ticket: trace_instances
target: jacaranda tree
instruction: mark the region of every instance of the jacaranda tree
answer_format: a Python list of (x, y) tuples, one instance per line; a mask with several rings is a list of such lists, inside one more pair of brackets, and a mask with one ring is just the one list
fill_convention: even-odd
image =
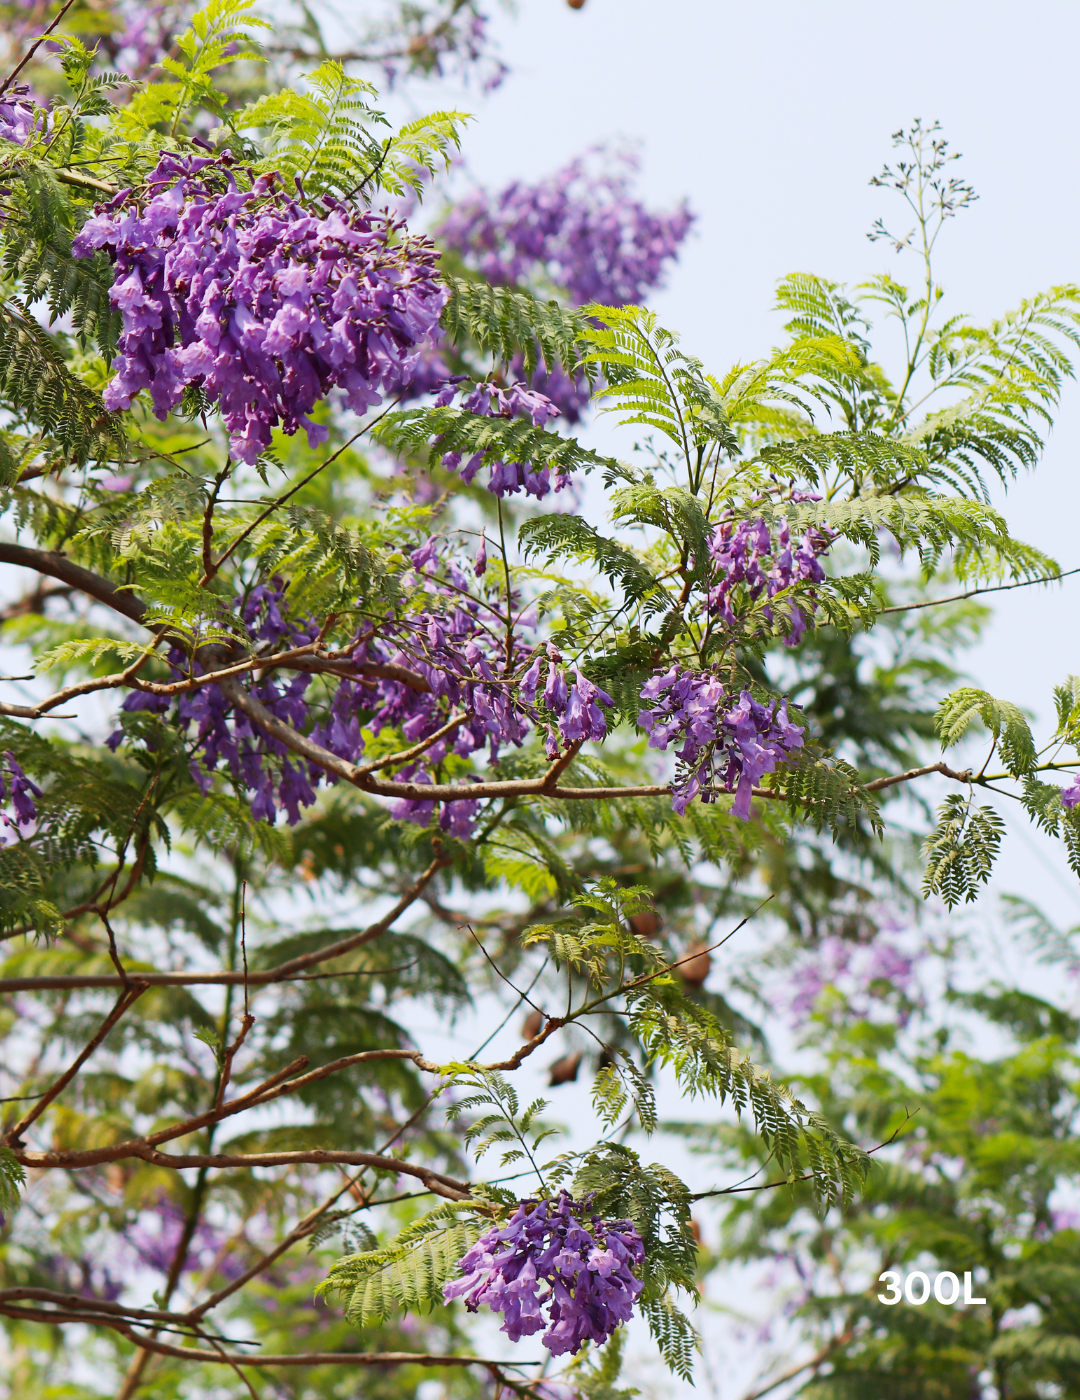
[[(596, 180), (575, 165), (539, 185), (464, 197), (420, 234), (403, 216), (452, 158), (465, 117), (443, 111), (391, 131), (368, 83), (329, 57), (290, 85), (258, 78), (261, 41), (276, 42), (245, 0), (214, 0), (136, 82), (75, 34), (51, 31), (54, 98), (13, 68), (1, 92), (3, 301), (0, 307), (0, 467), (6, 507), (7, 640), (33, 651), (33, 686), (0, 702), (5, 845), (0, 850), (4, 1015), (3, 1288), (17, 1386), (40, 1389), (58, 1373), (71, 1394), (355, 1394), (357, 1370), (396, 1395), (439, 1366), (458, 1388), (612, 1394), (623, 1325), (638, 1312), (676, 1373), (691, 1374), (698, 1258), (688, 1184), (635, 1149), (656, 1129), (655, 1078), (732, 1106), (780, 1187), (798, 1178), (821, 1206), (853, 1198), (871, 1158), (738, 1047), (755, 1033), (705, 981), (733, 909), (749, 914), (769, 881), (793, 929), (835, 916), (865, 878), (886, 880), (884, 801), (928, 781), (953, 785), (926, 848), (926, 889), (951, 903), (976, 897), (1001, 839), (998, 819), (973, 790), (1013, 782), (1032, 815), (1080, 856), (1079, 788), (1046, 780), (1077, 765), (1080, 681), (1059, 691), (1059, 731), (1040, 749), (1018, 708), (972, 688), (952, 692), (936, 713), (944, 745), (984, 727), (989, 759), (961, 770), (920, 751), (948, 661), (909, 617), (991, 587), (1058, 578), (1056, 562), (1012, 536), (986, 489), (1033, 465), (1079, 338), (1080, 291), (1057, 287), (986, 327), (939, 317), (932, 249), (944, 223), (970, 198), (936, 129), (915, 125), (880, 179), (910, 205), (924, 273), (914, 293), (885, 276), (855, 291), (803, 274), (780, 284), (787, 339), (770, 357), (713, 376), (641, 305), (689, 229), (689, 212), (650, 213), (616, 166)], [(450, 1013), (483, 992), (527, 1020), (513, 1054), (441, 1063), (408, 1024), (416, 1002)], [(592, 1065), (597, 1142), (552, 1156), (543, 1101), (523, 1105), (512, 1075), (553, 1041), (555, 1084)], [(458, 1300), (536, 1345), (513, 1364), (476, 1354)], [(600, 455), (569, 431), (591, 401), (625, 428), (626, 458)], [(907, 360), (893, 378), (873, 358), (870, 313), (902, 322)], [(917, 659), (874, 670), (861, 646), (883, 634), (921, 638)], [(97, 1381), (56, 1360), (59, 1335), (82, 1340)], [(533, 1369), (543, 1352), (571, 1360), (562, 1382)]]

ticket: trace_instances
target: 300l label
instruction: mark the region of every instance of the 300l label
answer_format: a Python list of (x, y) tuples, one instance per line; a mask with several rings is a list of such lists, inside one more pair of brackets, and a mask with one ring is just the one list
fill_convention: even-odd
[[(932, 1286), (929, 1276), (923, 1271), (914, 1271), (906, 1275), (890, 1270), (881, 1274), (878, 1281), (887, 1285), (886, 1292), (877, 1294), (878, 1301), (886, 1305), (895, 1305), (903, 1301), (915, 1306), (921, 1306), (927, 1302), (932, 1293), (938, 1303), (949, 1306), (955, 1305), (961, 1301), (961, 1284), (957, 1275), (949, 1271), (936, 1273)], [(963, 1294), (962, 1301), (965, 1306), (986, 1305), (986, 1298), (972, 1296), (972, 1272), (965, 1272), (963, 1276)]]

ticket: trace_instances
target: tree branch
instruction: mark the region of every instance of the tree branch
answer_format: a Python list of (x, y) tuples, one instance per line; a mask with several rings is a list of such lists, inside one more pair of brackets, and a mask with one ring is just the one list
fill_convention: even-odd
[[(364, 945), (384, 933), (419, 896), (435, 874), (450, 862), (442, 855), (436, 857), (415, 882), (384, 917), (361, 932), (349, 936), (320, 950), (297, 957), (268, 970), (251, 972), (177, 973), (133, 972), (129, 976), (148, 986), (243, 985), (258, 987), (286, 981), (308, 968), (333, 959)], [(0, 979), (0, 994), (8, 992), (122, 987), (122, 978), (107, 974), (47, 976)]]
[(76, 1169), (117, 1161), (134, 1159), (176, 1170), (195, 1168), (215, 1169), (310, 1165), (335, 1165), (362, 1166), (394, 1174), (415, 1177), (434, 1193), (450, 1200), (465, 1200), (470, 1194), (470, 1186), (424, 1166), (374, 1153), (320, 1149), (292, 1152), (239, 1154), (219, 1153), (172, 1154), (158, 1152), (144, 1140), (133, 1140), (108, 1147), (79, 1151), (35, 1152), (17, 1148), (13, 1153), (22, 1165), (33, 1169), (52, 1168)]
[(132, 982), (128, 991), (124, 992), (97, 1032), (68, 1068), (38, 1100), (33, 1108), (20, 1120), (4, 1132), (3, 1141), (9, 1145), (18, 1145), (23, 1134), (74, 1078), (82, 1066), (90, 1057), (130, 1007), (148, 989), (145, 982)]
[(80, 1313), (67, 1314), (47, 1309), (22, 1308), (0, 1301), (0, 1313), (17, 1319), (48, 1323), (67, 1322), (92, 1323), (114, 1329), (144, 1350), (183, 1360), (262, 1368), (337, 1365), (370, 1366), (418, 1365), (427, 1366), (460, 1366), (479, 1365), (491, 1368), (516, 1368), (541, 1364), (537, 1361), (508, 1362), (469, 1356), (398, 1352), (365, 1353), (355, 1352), (324, 1352), (252, 1355), (176, 1347), (139, 1334), (120, 1318), (88, 1317)]

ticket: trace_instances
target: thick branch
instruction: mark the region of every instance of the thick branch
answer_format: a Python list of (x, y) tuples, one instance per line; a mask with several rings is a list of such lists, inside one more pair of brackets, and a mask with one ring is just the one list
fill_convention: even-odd
[(73, 1311), (95, 1312), (123, 1318), (186, 1325), (190, 1321), (185, 1315), (161, 1310), (136, 1308), (122, 1304), (76, 1294), (62, 1293), (36, 1287), (17, 1287), (0, 1290), (0, 1304), (21, 1301), (35, 1301), (52, 1304)]
[(218, 1153), (171, 1154), (158, 1152), (145, 1141), (135, 1140), (92, 1150), (37, 1152), (17, 1149), (14, 1154), (23, 1166), (34, 1169), (49, 1168), (77, 1169), (115, 1161), (136, 1159), (175, 1170), (194, 1168), (218, 1169), (310, 1165), (336, 1165), (363, 1166), (397, 1175), (411, 1176), (419, 1180), (431, 1191), (450, 1200), (464, 1200), (471, 1194), (469, 1185), (417, 1164), (372, 1153), (317, 1149), (293, 1152), (240, 1154)]
[(59, 552), (41, 550), (8, 543), (0, 543), (0, 562), (28, 568), (55, 578), (84, 593), (133, 621), (142, 624), (146, 613), (146, 606), (142, 601), (91, 571), (75, 563)]

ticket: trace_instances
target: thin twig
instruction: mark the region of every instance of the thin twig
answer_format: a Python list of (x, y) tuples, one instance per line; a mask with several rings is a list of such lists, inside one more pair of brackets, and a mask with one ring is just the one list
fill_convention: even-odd
[(1075, 568), (1055, 575), (1018, 581), (1008, 584), (976, 588), (960, 594), (926, 600), (906, 605), (889, 606), (880, 610), (878, 616), (915, 610), (946, 604), (967, 599), (978, 595), (1058, 581), (1080, 573), (1080, 568)]
[(39, 1097), (35, 1107), (4, 1133), (3, 1140), (9, 1144), (17, 1144), (25, 1132), (68, 1085), (130, 1007), (147, 989), (147, 984), (141, 981), (129, 985), (92, 1039), (83, 1049), (65, 1072)]
[(76, 0), (66, 0), (61, 9), (48, 26), (36, 39), (16, 66), (0, 85), (0, 95), (8, 89), (22, 70), (30, 61), (41, 44), (56, 28), (73, 5)]

